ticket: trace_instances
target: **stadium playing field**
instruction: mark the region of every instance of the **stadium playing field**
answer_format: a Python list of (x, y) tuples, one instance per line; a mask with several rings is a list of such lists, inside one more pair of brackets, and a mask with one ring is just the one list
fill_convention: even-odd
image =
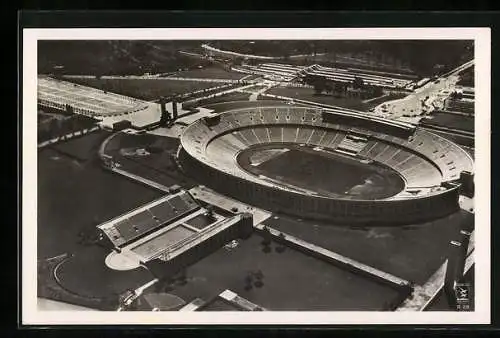
[[(356, 159), (335, 153), (323, 151), (317, 151), (309, 147), (302, 147), (290, 146), (268, 155), (270, 149), (250, 149), (241, 153), (238, 160), (246, 170), (256, 175), (261, 175), (286, 185), (300, 188), (308, 191), (312, 191), (324, 196), (366, 199), (378, 199), (390, 197), (401, 191), (404, 187), (404, 183), (398, 174), (390, 169), (371, 163), (363, 163)], [(265, 159), (253, 163), (258, 157)]]

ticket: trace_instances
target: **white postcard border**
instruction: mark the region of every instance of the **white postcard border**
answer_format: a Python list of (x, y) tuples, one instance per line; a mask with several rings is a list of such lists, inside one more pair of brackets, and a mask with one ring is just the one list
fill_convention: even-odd
[[(22, 279), (21, 284), (22, 304), (22, 324), (28, 325), (65, 324), (114, 324), (155, 325), (236, 324), (490, 324), (490, 268), (491, 264), (490, 239), (490, 120), (491, 35), (489, 28), (457, 28), (299, 28), (247, 28), (235, 29), (223, 28), (113, 29), (23, 29), (23, 47), (22, 72), (23, 90), (22, 133), (22, 202)], [(263, 39), (284, 40), (317, 39), (345, 40), (352, 39), (374, 40), (391, 39), (410, 40), (447, 39), (462, 40), (475, 39), (475, 94), (476, 100), (475, 129), (475, 183), (476, 187), (475, 208), (475, 312), (469, 312), (309, 312), (305, 311), (293, 312), (122, 312), (37, 311), (37, 215), (37, 124), (36, 120), (37, 98), (37, 40), (114, 40), (212, 40), (259, 40)]]

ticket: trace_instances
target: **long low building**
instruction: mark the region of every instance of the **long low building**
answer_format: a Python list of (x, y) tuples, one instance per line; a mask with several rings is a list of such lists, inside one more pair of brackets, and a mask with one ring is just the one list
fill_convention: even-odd
[(389, 73), (369, 71), (360, 69), (346, 68), (338, 68), (326, 67), (316, 64), (307, 67), (276, 63), (263, 63), (256, 66), (248, 65), (233, 67), (233, 70), (245, 73), (259, 75), (272, 80), (289, 82), (299, 77), (304, 77), (308, 75), (324, 77), (325, 79), (341, 82), (352, 82), (357, 77), (361, 78), (366, 84), (394, 89), (397, 88), (406, 88), (418, 78), (415, 76), (410, 76), (395, 74), (393, 76)]
[(46, 76), (38, 76), (38, 104), (42, 106), (63, 110), (69, 105), (75, 113), (95, 117), (102, 117), (117, 116), (137, 112), (148, 108), (148, 102), (113, 93), (56, 79)]
[(311, 75), (320, 76), (330, 80), (342, 82), (352, 82), (355, 77), (361, 78), (366, 84), (391, 88), (404, 88), (410, 84), (413, 81), (408, 79), (403, 79), (399, 77), (394, 77), (389, 74), (383, 75), (375, 75), (367, 71), (337, 68), (325, 67), (318, 65), (313, 65), (303, 70), (301, 74), (303, 75)]

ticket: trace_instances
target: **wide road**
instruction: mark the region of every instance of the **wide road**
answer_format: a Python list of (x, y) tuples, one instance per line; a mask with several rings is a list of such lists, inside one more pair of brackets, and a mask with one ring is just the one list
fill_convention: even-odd
[[(430, 82), (422, 87), (417, 89), (411, 94), (402, 99), (382, 103), (374, 108), (374, 114), (385, 118), (401, 120), (408, 122), (417, 122), (421, 118), (418, 116), (427, 111), (434, 110), (433, 106), (440, 106), (448, 95), (440, 93), (443, 90), (453, 91), (456, 84), (459, 80), (459, 73), (464, 70), (474, 65), (474, 59), (449, 72), (436, 80)], [(408, 115), (413, 117), (405, 117), (402, 115)]]

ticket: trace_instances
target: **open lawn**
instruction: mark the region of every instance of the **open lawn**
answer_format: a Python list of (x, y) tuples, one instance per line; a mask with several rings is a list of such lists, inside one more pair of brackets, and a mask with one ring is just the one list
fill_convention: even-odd
[(422, 119), (421, 122), (422, 125), (433, 125), (445, 127), (460, 130), (472, 132), (474, 131), (474, 118), (460, 115), (447, 113), (443, 112), (433, 112), (430, 119)]
[[(236, 248), (230, 250), (222, 248), (189, 267), (186, 271), (186, 285), (172, 285), (168, 292), (178, 296), (189, 302), (198, 297), (207, 301), (227, 288), (256, 304), (272, 310), (310, 310), (314, 311), (351, 310), (381, 310), (400, 295), (398, 291), (332, 265), (277, 243), (263, 243), (264, 238), (256, 234), (246, 240), (241, 240)], [(254, 272), (261, 272), (260, 284), (256, 278), (248, 278)]]
[(177, 72), (171, 75), (177, 77), (195, 78), (230, 79), (238, 80), (245, 76), (246, 74), (241, 73), (223, 69), (218, 67), (209, 67), (207, 68), (195, 69), (184, 71)]
[[(122, 133), (112, 138), (105, 149), (105, 153), (114, 157), (115, 161), (119, 162), (123, 166), (120, 168), (168, 187), (175, 184), (181, 185), (182, 187), (189, 188), (194, 187), (194, 182), (180, 171), (172, 157), (178, 149), (179, 143), (178, 139), (148, 134), (138, 135), (133, 135)], [(145, 149), (150, 153), (146, 156), (127, 155), (123, 150), (132, 151), (137, 149)]]
[(318, 95), (315, 94), (314, 89), (310, 88), (295, 88), (279, 87), (275, 87), (265, 93), (268, 94), (282, 96), (310, 101), (335, 106), (358, 110), (365, 110), (369, 109), (367, 104), (364, 104), (360, 98), (338, 98), (331, 95), (324, 94)]
[(385, 227), (353, 228), (311, 221), (294, 219), (284, 216), (279, 216), (266, 220), (264, 224), (317, 245), (328, 249), (404, 279), (423, 284), (439, 267), (444, 262), (449, 251), (449, 242), (458, 237), (462, 225), (470, 231), (474, 226), (474, 216), (464, 211), (460, 211), (444, 218), (420, 224), (416, 224), (400, 227)]
[(227, 94), (210, 98), (209, 99), (205, 99), (194, 104), (194, 106), (199, 106), (206, 107), (213, 104), (218, 103), (236, 101), (248, 101), (250, 94), (246, 93), (238, 92), (232, 92)]
[(217, 113), (235, 109), (246, 108), (252, 109), (254, 108), (270, 106), (282, 106), (287, 105), (285, 101), (278, 100), (262, 99), (264, 100), (252, 101), (247, 100), (243, 101), (234, 101), (227, 100), (227, 102), (220, 102), (208, 104), (203, 106), (208, 109), (214, 109)]
[(97, 160), (96, 155), (98, 151), (100, 145), (110, 134), (110, 132), (101, 130), (82, 136), (86, 139), (81, 141), (79, 137), (73, 138), (67, 141), (60, 142), (50, 147), (58, 152), (63, 154), (71, 158), (74, 158), (80, 161), (86, 161), (94, 159)]
[(70, 81), (96, 88), (144, 100), (151, 101), (157, 100), (162, 96), (168, 96), (182, 94), (204, 89), (220, 86), (222, 83), (212, 82), (170, 80), (165, 78), (157, 79), (106, 79), (84, 78), (77, 78)]
[[(101, 167), (95, 151), (100, 144), (101, 138), (96, 134), (90, 134), (59, 146), (64, 147), (61, 152), (48, 148), (44, 148), (38, 152), (38, 211), (37, 215), (38, 227), (38, 244), (37, 251), (39, 259), (50, 257), (68, 252), (74, 252), (80, 249), (79, 236), (82, 233), (92, 232), (98, 224), (110, 219), (138, 206), (160, 197), (162, 194), (156, 190), (144, 186), (107, 171)], [(93, 152), (95, 156), (89, 156), (89, 152)]]

